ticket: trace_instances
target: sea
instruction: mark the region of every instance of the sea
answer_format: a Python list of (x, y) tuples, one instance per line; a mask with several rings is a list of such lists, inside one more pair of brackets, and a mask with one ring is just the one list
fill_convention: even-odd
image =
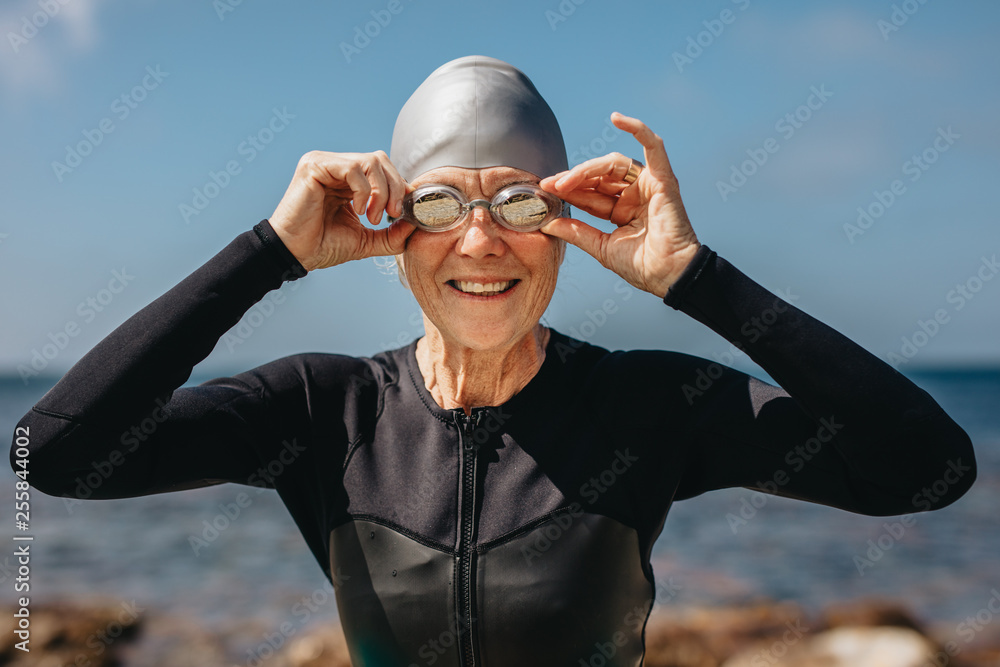
[[(1000, 602), (1000, 371), (996, 370), (940, 369), (908, 373), (969, 433), (976, 447), (979, 479), (971, 491), (950, 507), (906, 517), (871, 517), (740, 489), (720, 490), (675, 504), (651, 555), (662, 609), (745, 604), (767, 601), (790, 601), (815, 614), (835, 603), (875, 599), (901, 604), (923, 623), (948, 636), (971, 616), (1000, 625), (992, 611)], [(31, 604), (55, 602), (127, 601), (142, 609), (194, 619), (203, 627), (223, 634), (240, 627), (276, 627), (287, 622), (296, 628), (337, 621), (333, 591), (276, 493), (227, 484), (208, 488), (129, 499), (74, 502), (31, 492)], [(0, 429), (12, 435), (15, 423), (53, 383), (12, 377), (0, 380)], [(18, 579), (14, 540), (8, 539), (8, 547), (0, 550), (0, 603), (12, 603), (25, 593), (14, 590)], [(14, 498), (16, 475), (0, 473), (0, 498), (7, 498), (3, 535), (16, 536)], [(223, 510), (249, 489), (238, 517), (220, 521)], [(211, 523), (225, 528), (213, 533)]]

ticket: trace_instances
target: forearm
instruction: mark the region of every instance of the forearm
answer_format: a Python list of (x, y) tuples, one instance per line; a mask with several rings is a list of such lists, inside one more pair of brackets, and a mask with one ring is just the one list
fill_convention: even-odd
[(155, 399), (168, 400), (171, 392), (187, 380), (194, 366), (208, 355), (225, 332), (237, 323), (248, 308), (282, 283), (282, 268), (255, 232), (249, 231), (240, 235), (224, 249), (173, 288), (131, 317), (84, 356), (39, 402), (35, 407), (83, 421), (96, 421), (140, 415), (151, 407)]
[[(694, 317), (736, 345), (774, 378), (817, 425), (834, 422), (836, 433), (831, 443), (858, 477), (904, 498), (950, 474), (948, 492), (941, 500), (942, 506), (961, 496), (975, 478), (974, 454), (968, 437), (929, 395), (884, 362), (838, 332), (764, 289), (705, 247), (663, 301)], [(972, 469), (959, 480), (951, 472), (957, 462)]]
[[(167, 417), (167, 406), (175, 390), (188, 379), (194, 366), (208, 355), (224, 333), (238, 322), (247, 309), (288, 278), (295, 278), (295, 265), (284, 260), (281, 246), (268, 247), (267, 239), (277, 239), (268, 228), (245, 232), (188, 277), (125, 322), (89, 351), (36, 405), (19, 423), (31, 430), (33, 468), (42, 476), (66, 479), (96, 460), (127, 454), (134, 467), (145, 457), (150, 466), (156, 465), (152, 451), (131, 452), (150, 439), (149, 429), (170, 430), (159, 426)], [(174, 416), (181, 422), (190, 417), (191, 408)]]

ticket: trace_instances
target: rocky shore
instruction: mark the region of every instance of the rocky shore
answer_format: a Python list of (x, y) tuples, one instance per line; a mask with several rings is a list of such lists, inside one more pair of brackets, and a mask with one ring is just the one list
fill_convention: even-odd
[[(978, 625), (973, 618), (940, 628), (925, 628), (902, 606), (877, 600), (828, 607), (819, 615), (810, 615), (794, 604), (768, 603), (739, 607), (656, 609), (647, 627), (645, 667), (1000, 667), (1000, 623)], [(6, 609), (1, 618), (0, 664), (15, 667), (225, 667), (351, 667), (340, 627), (313, 627), (270, 646), (259, 642), (268, 630), (246, 627), (222, 635), (208, 632), (196, 620), (132, 608), (125, 601), (103, 600), (94, 602), (53, 604), (31, 609), (29, 653), (18, 650), (14, 609)], [(613, 645), (596, 643), (591, 665), (600, 667), (613, 657)]]

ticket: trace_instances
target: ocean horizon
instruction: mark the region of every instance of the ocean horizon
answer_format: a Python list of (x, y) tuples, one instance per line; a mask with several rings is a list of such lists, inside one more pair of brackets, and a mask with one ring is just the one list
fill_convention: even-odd
[[(741, 604), (765, 600), (794, 602), (813, 612), (837, 602), (869, 598), (895, 601), (909, 608), (919, 620), (947, 629), (986, 607), (1000, 579), (1000, 537), (994, 512), (1000, 498), (1000, 368), (962, 367), (919, 368), (905, 374), (930, 393), (973, 439), (979, 468), (977, 483), (964, 498), (938, 511), (899, 517), (870, 517), (741, 489), (718, 490), (674, 505), (651, 555), (658, 587), (673, 592), (663, 604), (672, 607)], [(325, 623), (338, 619), (332, 590), (275, 491), (225, 484), (201, 489), (121, 500), (77, 501), (31, 492), (32, 603), (90, 600), (94, 598), (133, 600), (141, 607), (194, 618), (222, 632), (236, 624)], [(26, 386), (17, 375), (0, 377), (0, 427), (11, 435), (18, 420), (58, 378), (36, 379)], [(10, 556), (0, 553), (0, 602), (16, 601)], [(12, 499), (17, 478), (13, 472), (0, 476), (0, 491)], [(239, 516), (220, 519), (241, 494), (245, 494)], [(188, 384), (197, 384), (216, 375), (196, 374)], [(303, 614), (303, 601), (308, 599), (310, 612)], [(11, 506), (11, 535), (16, 534)]]

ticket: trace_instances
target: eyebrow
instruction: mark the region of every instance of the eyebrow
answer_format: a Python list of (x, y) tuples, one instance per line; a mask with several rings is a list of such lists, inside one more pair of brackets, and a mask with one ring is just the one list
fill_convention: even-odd
[[(496, 193), (505, 188), (514, 185), (524, 184), (537, 185), (537, 182), (533, 179), (515, 175), (508, 181), (501, 178), (499, 182), (489, 197), (495, 196)], [(464, 192), (463, 188), (456, 184), (455, 180), (450, 178), (443, 178), (438, 180), (433, 181), (433, 183), (450, 186)]]
[(518, 177), (509, 181), (505, 181), (501, 180), (500, 184), (495, 188), (494, 195), (502, 189), (512, 185), (525, 184), (529, 184), (533, 185), (537, 184), (535, 180), (528, 178)]

